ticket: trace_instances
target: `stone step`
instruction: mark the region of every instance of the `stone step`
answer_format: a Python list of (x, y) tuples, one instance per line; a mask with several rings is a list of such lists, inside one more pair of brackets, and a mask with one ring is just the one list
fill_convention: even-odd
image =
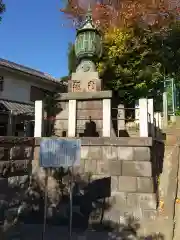
[(140, 193), (132, 192), (134, 193), (120, 192), (112, 192), (110, 197), (107, 200), (110, 206), (112, 206), (116, 208), (116, 206), (124, 206), (136, 208), (136, 207), (140, 207), (143, 209), (156, 210), (157, 206), (157, 201), (156, 194), (154, 193)]
[(139, 219), (152, 219), (156, 217), (157, 215), (157, 201), (156, 194), (152, 193), (135, 193), (117, 192), (113, 192), (111, 196), (107, 201), (107, 206), (109, 206), (105, 212), (105, 220), (111, 220), (115, 219), (117, 222), (119, 218), (130, 216)]
[(104, 213), (104, 217), (103, 221), (105, 222), (107, 221), (111, 221), (114, 223), (120, 223), (120, 222), (125, 220), (129, 218), (139, 221), (150, 220), (154, 220), (156, 219), (158, 215), (158, 211), (156, 210), (146, 210), (136, 209), (129, 207), (123, 207), (125, 208), (115, 209), (114, 209), (108, 212), (108, 211)]

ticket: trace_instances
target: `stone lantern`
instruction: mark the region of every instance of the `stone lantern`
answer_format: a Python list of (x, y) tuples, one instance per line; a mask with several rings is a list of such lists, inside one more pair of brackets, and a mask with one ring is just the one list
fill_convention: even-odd
[(72, 74), (72, 76), (69, 87), (69, 91), (72, 92), (83, 92), (100, 91), (101, 89), (101, 82), (99, 78), (98, 72), (96, 70), (96, 60), (100, 58), (102, 54), (102, 37), (100, 32), (93, 23), (91, 11), (89, 9), (88, 11), (85, 18), (85, 19), (80, 26), (77, 31), (75, 43), (75, 52), (77, 59), (78, 66), (77, 64), (76, 72)]
[(100, 58), (102, 53), (102, 38), (100, 33), (93, 23), (91, 11), (89, 10), (86, 16), (85, 20), (81, 26), (77, 31), (76, 39), (75, 44), (75, 51), (77, 59), (79, 64), (77, 68), (77, 71), (87, 72), (90, 71), (96, 71), (95, 64), (96, 59)]
[[(61, 119), (60, 124), (65, 127), (62, 130), (68, 129), (68, 137), (110, 137), (114, 132), (111, 128), (111, 105), (112, 91), (102, 91), (101, 86), (101, 80), (98, 73), (96, 69), (96, 61), (101, 57), (102, 51), (102, 37), (100, 32), (97, 28), (93, 23), (91, 11), (88, 10), (84, 20), (79, 28), (78, 27), (75, 43), (75, 52), (77, 59), (77, 65), (76, 72), (72, 73), (71, 78), (68, 82), (68, 93), (61, 93), (59, 98), (64, 105), (64, 109), (58, 117), (58, 120)], [(69, 119), (67, 121), (63, 119)]]

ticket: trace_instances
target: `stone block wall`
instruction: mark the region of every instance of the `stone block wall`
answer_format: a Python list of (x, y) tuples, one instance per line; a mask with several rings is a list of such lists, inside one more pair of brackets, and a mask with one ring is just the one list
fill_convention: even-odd
[(34, 146), (34, 138), (26, 138), (6, 137), (0, 137), (0, 177), (4, 177), (5, 178), (8, 176), (13, 176), (24, 175), (28, 174), (31, 169), (31, 163), (33, 158)]
[(103, 115), (102, 104), (102, 100), (88, 100), (84, 101), (77, 101), (77, 115), (76, 132), (77, 136), (89, 136), (95, 137), (102, 136), (102, 123)]
[(110, 139), (104, 142), (103, 139), (96, 140), (95, 143), (91, 140), (84, 145), (82, 140), (81, 157), (81, 167), (77, 170), (80, 174), (89, 173), (91, 174), (92, 179), (99, 179), (105, 177), (111, 177), (111, 196), (109, 200), (112, 204), (111, 210), (104, 215), (114, 219), (118, 217), (118, 211), (119, 215), (130, 214), (136, 215), (138, 217), (148, 217), (156, 214), (156, 196), (154, 192), (151, 157), (151, 148), (150, 139), (144, 139), (144, 142), (138, 138), (133, 138), (134, 143), (130, 138), (124, 138), (118, 139), (118, 138), (113, 141)]
[[(156, 155), (153, 150), (152, 138), (87, 138), (81, 138), (81, 163), (79, 167), (75, 167), (74, 171), (74, 175), (80, 177), (79, 179), (84, 180), (81, 182), (92, 182), (97, 179), (102, 179), (108, 176), (111, 180), (110, 185), (110, 196), (106, 198), (106, 202), (109, 208), (105, 210), (104, 216), (104, 220), (110, 220), (114, 222), (119, 222), (122, 216), (132, 215), (141, 219), (152, 218), (156, 216), (157, 201), (154, 186), (153, 159)], [(1, 196), (7, 195), (3, 191), (7, 189), (11, 189), (14, 186), (18, 186), (23, 193), (27, 186), (25, 184), (29, 173), (33, 174), (35, 180), (37, 180), (40, 187), (43, 191), (44, 187), (45, 173), (39, 166), (39, 149), (41, 138), (35, 138), (35, 150), (34, 147), (34, 139), (18, 138), (13, 138), (8, 144), (6, 137), (6, 143), (5, 148), (9, 143), (9, 156), (17, 162), (17, 169), (8, 176), (0, 178), (1, 192)], [(52, 203), (56, 203), (60, 201), (61, 197), (61, 192), (57, 182), (51, 175), (48, 180), (48, 197)], [(26, 167), (23, 162), (28, 163), (32, 163), (32, 171), (26, 172)], [(17, 175), (19, 166), (24, 173), (22, 177), (14, 177)], [(8, 166), (12, 166), (8, 158), (5, 158)], [(34, 151), (34, 158), (31, 162), (31, 157)], [(22, 160), (22, 165), (18, 164)], [(5, 164), (3, 160), (1, 165)], [(3, 151), (2, 149), (1, 149), (1, 156)], [(107, 188), (105, 184), (103, 188)]]
[[(110, 177), (111, 181), (111, 196), (106, 199), (106, 200), (110, 207), (104, 214), (104, 219), (116, 221), (122, 216), (128, 215), (132, 215), (139, 218), (151, 218), (155, 216), (157, 204), (156, 194), (154, 190), (154, 185), (152, 169), (153, 169), (151, 156), (152, 156), (152, 138), (81, 138), (81, 163), (79, 167), (75, 167), (74, 171), (76, 175), (80, 176), (82, 180), (89, 179), (92, 181), (97, 179), (101, 179), (105, 177)], [(36, 140), (37, 146), (35, 150), (36, 155), (35, 159), (38, 159), (38, 142), (40, 140)], [(50, 192), (56, 185), (51, 178)]]
[(4, 214), (6, 210), (10, 209), (14, 209), (14, 207), (18, 207), (14, 203), (14, 197), (18, 195), (16, 191), (13, 191), (13, 187), (21, 188), (21, 187), (26, 181), (31, 173), (32, 169), (32, 162), (34, 150), (34, 138), (28, 138), (8, 137), (0, 137), (0, 223), (4, 222)]

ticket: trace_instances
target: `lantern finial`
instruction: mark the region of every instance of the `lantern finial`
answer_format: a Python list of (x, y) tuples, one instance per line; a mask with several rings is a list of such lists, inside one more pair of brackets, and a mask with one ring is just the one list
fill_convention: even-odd
[(88, 7), (88, 8), (86, 16), (86, 18), (91, 18), (92, 20), (92, 11), (90, 1)]

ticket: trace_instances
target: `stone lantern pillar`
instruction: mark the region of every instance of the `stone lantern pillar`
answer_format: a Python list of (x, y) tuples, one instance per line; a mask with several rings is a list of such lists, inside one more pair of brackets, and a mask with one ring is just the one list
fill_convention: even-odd
[[(75, 51), (77, 59), (78, 64), (77, 65), (76, 72), (72, 73), (71, 78), (68, 83), (68, 93), (60, 94), (60, 101), (68, 101), (68, 137), (111, 137), (111, 103), (112, 91), (102, 91), (101, 82), (99, 75), (96, 68), (96, 61), (101, 57), (102, 53), (102, 37), (100, 32), (93, 23), (91, 12), (92, 11), (88, 11), (84, 20), (80, 27), (77, 31), (75, 43)], [(63, 114), (64, 110), (58, 117), (59, 119)]]
[(72, 73), (72, 77), (69, 84), (69, 92), (91, 92), (100, 91), (101, 89), (101, 81), (99, 78), (98, 72), (96, 70), (96, 66), (95, 64), (97, 60), (101, 57), (102, 53), (102, 37), (100, 32), (93, 23), (92, 18), (91, 11), (89, 10), (84, 21), (81, 26), (77, 31), (75, 43), (75, 51), (77, 59), (78, 65), (75, 73)]

